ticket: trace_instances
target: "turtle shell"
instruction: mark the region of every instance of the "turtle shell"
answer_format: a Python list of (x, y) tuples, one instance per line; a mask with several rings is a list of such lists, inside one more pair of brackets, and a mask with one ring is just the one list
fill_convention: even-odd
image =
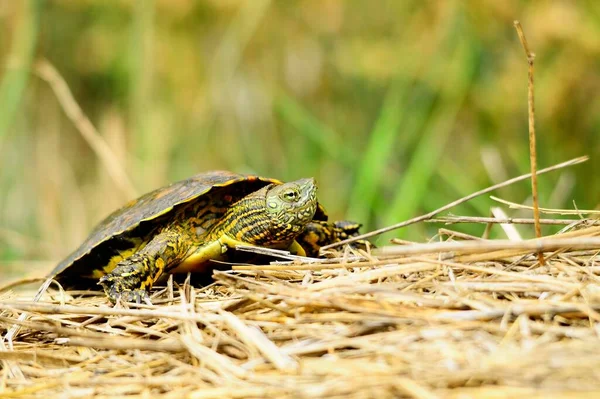
[[(68, 276), (76, 278), (80, 277), (97, 278), (98, 274), (94, 272), (104, 266), (110, 258), (109, 252), (116, 252), (130, 248), (132, 240), (144, 241), (143, 232), (168, 222), (169, 216), (175, 208), (200, 200), (212, 192), (212, 199), (227, 195), (234, 201), (269, 184), (282, 184), (280, 180), (253, 175), (241, 174), (225, 171), (213, 171), (201, 173), (187, 179), (179, 181), (152, 191), (128, 203), (111, 214), (98, 224), (83, 243), (52, 270), (49, 276), (56, 277)], [(323, 208), (319, 204), (314, 220), (327, 220), (327, 216)]]

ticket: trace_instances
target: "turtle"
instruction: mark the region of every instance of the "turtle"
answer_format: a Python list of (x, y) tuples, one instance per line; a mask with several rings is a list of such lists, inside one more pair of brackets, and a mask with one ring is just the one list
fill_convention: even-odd
[(360, 224), (347, 221), (330, 222), (325, 211), (316, 199), (317, 187), (313, 178), (305, 178), (286, 183), (273, 178), (223, 171), (209, 171), (159, 188), (131, 201), (115, 211), (98, 224), (83, 243), (52, 270), (49, 276), (68, 287), (80, 287), (85, 283), (96, 282), (102, 286), (109, 300), (114, 303), (120, 300), (127, 302), (149, 302), (149, 289), (165, 273), (201, 272), (209, 269), (212, 261), (226, 260), (232, 249), (241, 244), (287, 250), (301, 256), (317, 256), (321, 246), (342, 240), (358, 234)]

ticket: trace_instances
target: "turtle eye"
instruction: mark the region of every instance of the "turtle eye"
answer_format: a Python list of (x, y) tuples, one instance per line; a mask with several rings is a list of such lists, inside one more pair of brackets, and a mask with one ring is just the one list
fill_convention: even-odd
[(284, 191), (282, 195), (284, 199), (290, 202), (294, 202), (298, 200), (299, 196), (299, 194), (296, 190), (290, 189), (285, 191)]

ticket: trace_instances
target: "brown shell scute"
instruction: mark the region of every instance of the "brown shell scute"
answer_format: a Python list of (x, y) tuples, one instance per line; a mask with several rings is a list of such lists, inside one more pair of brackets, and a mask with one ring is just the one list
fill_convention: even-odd
[(238, 183), (261, 182), (260, 187), (271, 183), (280, 184), (278, 180), (251, 175), (239, 174), (226, 171), (213, 171), (196, 175), (150, 192), (129, 203), (114, 212), (98, 224), (81, 246), (60, 263), (53, 270), (50, 275), (55, 276), (62, 272), (75, 262), (88, 254), (104, 242), (132, 230), (144, 221), (151, 221), (160, 216), (168, 214), (175, 206), (193, 201), (218, 187), (223, 187)]

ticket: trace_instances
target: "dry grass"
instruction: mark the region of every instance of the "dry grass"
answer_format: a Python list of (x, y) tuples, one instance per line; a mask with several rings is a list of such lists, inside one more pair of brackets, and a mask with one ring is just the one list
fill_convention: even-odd
[[(163, 398), (312, 397), (409, 397), (417, 398), (596, 397), (600, 394), (600, 346), (598, 342), (600, 311), (600, 268), (594, 260), (600, 248), (600, 227), (581, 227), (543, 240), (505, 241), (448, 239), (440, 243), (388, 247), (361, 261), (236, 267), (230, 271), (214, 272), (215, 284), (200, 288), (172, 283), (153, 292), (153, 306), (110, 307), (101, 292), (60, 292), (51, 287), (37, 304), (27, 295), (8, 292), (0, 295), (0, 330), (4, 336), (13, 324), (20, 324), (20, 330), (1, 352), (0, 397), (159, 397)], [(547, 265), (539, 266), (536, 250), (543, 249)], [(18, 318), (25, 311), (29, 319)]]

